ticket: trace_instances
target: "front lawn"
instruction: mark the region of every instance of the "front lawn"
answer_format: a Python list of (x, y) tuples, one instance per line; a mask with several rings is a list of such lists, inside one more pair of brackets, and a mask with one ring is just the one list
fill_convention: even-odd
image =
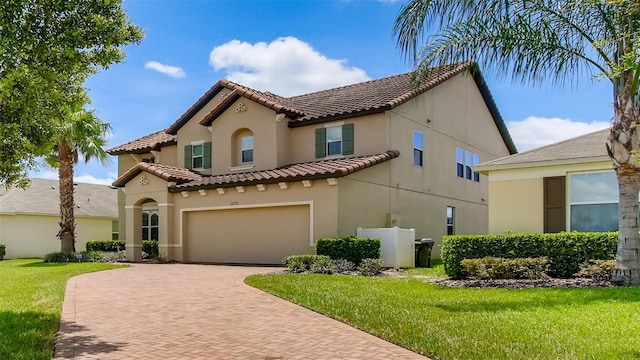
[(56, 334), (58, 329), (63, 298), (67, 280), (74, 276), (85, 273), (116, 268), (123, 266), (103, 263), (45, 263), (40, 259), (20, 259), (0, 261), (0, 359), (23, 359), (27, 360), (52, 358)]
[(414, 270), (409, 274), (414, 278), (368, 278), (364, 277), (308, 274), (301, 275), (287, 274), (254, 275), (245, 280), (248, 284), (341, 321), (409, 349), (436, 359), (640, 359), (640, 288), (613, 288), (499, 289), (453, 288), (426, 283), (421, 277), (436, 277), (438, 270)]

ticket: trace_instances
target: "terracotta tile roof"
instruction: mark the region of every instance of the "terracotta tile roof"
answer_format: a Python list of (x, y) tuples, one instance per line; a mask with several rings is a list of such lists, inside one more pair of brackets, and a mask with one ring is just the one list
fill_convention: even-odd
[(449, 65), (431, 68), (418, 86), (414, 86), (412, 72), (360, 83), (287, 98), (268, 92), (262, 92), (224, 79), (217, 82), (178, 119), (166, 130), (167, 134), (176, 135), (179, 129), (223, 89), (231, 90), (229, 97), (204, 117), (200, 124), (208, 126), (238, 98), (242, 96), (265, 106), (279, 113), (284, 113), (291, 118), (288, 126), (296, 127), (382, 112), (392, 109), (421, 94), (466, 70), (470, 71), (509, 150), (513, 155), (517, 151), (493, 98), (476, 64), (470, 60)]
[(118, 146), (108, 149), (107, 153), (114, 155), (125, 153), (145, 153), (163, 146), (176, 144), (176, 136), (167, 134), (165, 130), (161, 130), (153, 133)]
[(147, 172), (170, 182), (182, 183), (199, 180), (203, 177), (199, 174), (187, 169), (166, 165), (140, 162), (119, 177), (112, 185), (118, 187), (123, 187), (133, 178), (143, 171)]
[(358, 156), (354, 157), (315, 161), (288, 165), (275, 169), (223, 175), (204, 176), (197, 180), (178, 184), (173, 191), (194, 190), (198, 189), (231, 187), (254, 184), (265, 184), (316, 179), (335, 178), (345, 176), (355, 172), (395, 158), (399, 156), (399, 151), (395, 150), (391, 150), (384, 153), (365, 156)]
[(605, 161), (609, 159), (605, 145), (610, 129), (604, 129), (599, 131), (577, 137), (524, 152), (497, 159), (480, 164), (474, 168), (480, 172), (486, 173), (491, 170), (545, 166), (552, 164), (567, 163), (583, 163), (601, 161)]
[(289, 99), (304, 111), (305, 115), (294, 119), (290, 122), (290, 126), (300, 126), (310, 123), (314, 123), (348, 117), (358, 114), (383, 112), (396, 107), (416, 96), (432, 88), (467, 69), (473, 63), (467, 62), (461, 62), (454, 64), (430, 69), (425, 78), (417, 87), (412, 86), (413, 72), (406, 73), (365, 82), (293, 97)]

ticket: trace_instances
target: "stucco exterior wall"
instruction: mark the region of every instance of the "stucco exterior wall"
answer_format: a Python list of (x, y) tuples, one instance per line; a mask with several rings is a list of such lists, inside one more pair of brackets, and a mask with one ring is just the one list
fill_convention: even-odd
[(387, 122), (384, 114), (374, 114), (337, 121), (293, 128), (290, 129), (291, 148), (290, 153), (290, 163), (297, 163), (317, 160), (315, 157), (315, 129), (332, 126), (338, 126), (343, 124), (354, 123), (354, 155), (367, 155), (385, 152), (393, 149), (389, 145), (387, 126)]
[[(239, 143), (233, 140), (233, 136), (239, 129), (248, 129), (253, 133), (254, 141), (253, 162), (251, 168), (245, 168), (239, 171), (251, 171), (275, 168), (278, 164), (278, 147), (288, 145), (288, 138), (277, 128), (286, 127), (286, 122), (276, 122), (276, 115), (274, 111), (245, 98), (241, 97), (212, 123), (213, 142), (212, 147), (212, 167), (214, 173), (221, 174), (233, 172), (233, 167), (242, 166), (239, 154), (240, 150)], [(234, 111), (240, 104), (244, 105), (244, 111)], [(278, 141), (284, 142), (280, 145)]]
[[(5, 258), (9, 259), (16, 258), (33, 258), (43, 257), (49, 253), (60, 251), (60, 241), (55, 237), (59, 230), (59, 216), (37, 215), (0, 215), (0, 243), (7, 245)], [(76, 242), (75, 246), (77, 251), (84, 251), (86, 247), (86, 242), (90, 240), (111, 240), (112, 224), (116, 219), (106, 218), (90, 218), (76, 217)]]
[[(490, 194), (489, 205), (489, 233), (498, 234), (506, 231), (542, 233), (544, 229), (544, 186), (543, 181), (544, 177), (568, 176), (573, 173), (608, 170), (612, 170), (612, 164), (608, 161), (586, 163), (562, 164), (522, 168), (516, 168), (501, 170), (494, 170), (489, 172), (489, 190)], [(567, 218), (567, 224), (569, 224), (569, 185), (567, 181), (565, 205)]]

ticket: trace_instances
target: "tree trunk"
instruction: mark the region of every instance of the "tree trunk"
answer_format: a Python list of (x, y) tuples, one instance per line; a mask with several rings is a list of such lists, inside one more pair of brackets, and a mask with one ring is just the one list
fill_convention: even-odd
[(618, 168), (617, 173), (619, 185), (619, 234), (615, 269), (612, 281), (621, 285), (640, 285), (640, 240), (638, 232), (638, 211), (639, 207), (638, 198), (638, 194), (640, 190), (640, 171), (635, 168), (628, 169), (622, 168)]
[(74, 164), (72, 151), (67, 141), (61, 141), (59, 145), (59, 186), (60, 212), (61, 218), (59, 223), (60, 229), (58, 236), (61, 242), (61, 252), (75, 252), (75, 230), (74, 207), (73, 165)]

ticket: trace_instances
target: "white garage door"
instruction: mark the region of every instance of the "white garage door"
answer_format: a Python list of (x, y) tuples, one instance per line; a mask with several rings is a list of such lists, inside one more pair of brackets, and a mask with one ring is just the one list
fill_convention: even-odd
[(283, 258), (288, 255), (310, 253), (314, 250), (310, 245), (310, 208), (309, 204), (299, 205), (212, 210), (187, 212), (184, 215), (185, 234), (183, 239), (188, 253), (188, 261), (194, 262), (269, 264), (281, 264)]

